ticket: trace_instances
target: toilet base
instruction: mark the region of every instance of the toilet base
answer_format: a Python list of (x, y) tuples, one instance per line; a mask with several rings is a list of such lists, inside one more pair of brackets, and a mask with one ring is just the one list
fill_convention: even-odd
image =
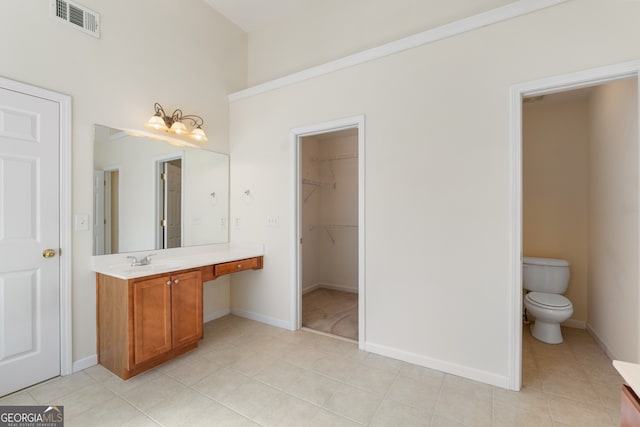
[(563, 342), (563, 339), (559, 323), (550, 323), (546, 322), (536, 319), (530, 328), (532, 336), (541, 341), (550, 344), (559, 344)]

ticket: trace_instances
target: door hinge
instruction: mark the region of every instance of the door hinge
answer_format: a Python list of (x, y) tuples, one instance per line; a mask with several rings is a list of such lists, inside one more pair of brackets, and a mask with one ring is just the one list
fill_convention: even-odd
[(161, 173), (160, 175), (160, 179), (164, 181), (165, 179), (166, 181), (166, 173)]
[(303, 239), (301, 236), (300, 241), (301, 246), (303, 243)]
[(167, 221), (166, 219), (162, 219), (161, 221), (160, 219), (160, 226), (162, 227), (166, 227), (167, 225)]
[(59, 248), (58, 255), (61, 256), (62, 256), (62, 250), (63, 249)]

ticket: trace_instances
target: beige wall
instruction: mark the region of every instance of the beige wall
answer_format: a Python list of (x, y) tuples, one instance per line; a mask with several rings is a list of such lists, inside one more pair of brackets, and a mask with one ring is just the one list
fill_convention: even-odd
[(547, 95), (543, 100), (524, 104), (523, 113), (523, 255), (565, 259), (570, 262), (571, 280), (566, 295), (572, 302), (574, 309), (572, 319), (575, 326), (585, 327), (587, 319), (588, 284), (589, 180), (589, 131), (587, 98), (570, 101), (555, 101), (558, 95)]
[[(83, 0), (82, 4), (101, 14), (102, 36), (99, 40), (49, 18), (49, 2), (9, 0), (0, 2), (0, 56), (2, 60), (0, 74), (4, 77), (71, 95), (73, 104), (72, 152), (73, 160), (73, 213), (92, 213), (93, 125), (97, 123), (119, 128), (140, 128), (153, 112), (153, 104), (156, 100), (169, 109), (182, 108), (184, 112), (203, 115), (210, 148), (223, 152), (228, 151), (228, 104), (225, 95), (246, 86), (246, 35), (199, 0), (172, 1), (168, 0), (113, 1)], [(77, 361), (95, 354), (95, 277), (90, 270), (91, 232), (73, 232), (73, 360)], [(228, 282), (208, 284), (205, 290), (208, 311), (216, 311), (228, 306)]]
[(353, 129), (354, 135), (327, 135), (307, 137), (303, 139), (301, 157), (303, 177), (322, 182), (321, 187), (303, 183), (302, 226), (304, 243), (302, 249), (302, 286), (303, 292), (317, 286), (322, 286), (354, 292), (358, 291), (358, 148), (357, 131)]
[(311, 5), (292, 16), (285, 17), (249, 34), (249, 84), (254, 85), (367, 49), (441, 25), (477, 14), (513, 2), (513, 0), (403, 0), (399, 1), (379, 0), (325, 0), (307, 3)]
[[(289, 143), (289, 129), (361, 114), (366, 116), (365, 204), (366, 228), (366, 341), (367, 347), (412, 361), (500, 385), (507, 384), (512, 278), (509, 274), (511, 258), (512, 150), (510, 138), (509, 91), (514, 84), (640, 58), (639, 2), (573, 1), (283, 88), (234, 102), (231, 107), (231, 216), (241, 218), (244, 227), (232, 230), (232, 240), (258, 239), (265, 242), (265, 269), (252, 275), (234, 277), (232, 304), (235, 308), (284, 322), (291, 321), (291, 277), (293, 258), (291, 227), (291, 147)], [(281, 219), (278, 233), (263, 227), (263, 217), (277, 213)], [(242, 203), (241, 192), (248, 187), (258, 196), (251, 206)]]
[(636, 78), (598, 87), (591, 97), (589, 109), (591, 127), (590, 160), (590, 206), (591, 216), (590, 227), (589, 300), (589, 328), (607, 348), (611, 356), (631, 362), (639, 362), (638, 311), (639, 304), (638, 259), (638, 90)]

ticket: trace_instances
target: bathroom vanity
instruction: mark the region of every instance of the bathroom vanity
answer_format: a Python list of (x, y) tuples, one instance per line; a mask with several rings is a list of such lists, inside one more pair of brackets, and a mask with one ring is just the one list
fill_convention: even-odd
[(127, 379), (197, 347), (199, 341), (203, 336), (203, 283), (224, 275), (242, 271), (263, 269), (263, 252), (261, 247), (235, 247), (225, 244), (205, 246), (200, 250), (192, 248), (185, 254), (160, 257), (143, 266), (132, 266), (121, 256), (118, 263), (112, 263), (115, 256), (94, 258), (94, 269), (96, 276), (97, 320), (97, 342), (98, 362), (123, 379)]
[(637, 394), (640, 390), (640, 365), (633, 363), (618, 361), (614, 361), (613, 364), (616, 369), (623, 377), (626, 383), (622, 387), (621, 393), (620, 424), (621, 427), (634, 427), (640, 425), (640, 400)]

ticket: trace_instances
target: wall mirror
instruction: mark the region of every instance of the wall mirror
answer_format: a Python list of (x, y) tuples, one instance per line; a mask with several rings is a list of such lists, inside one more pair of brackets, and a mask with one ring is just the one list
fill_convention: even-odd
[(94, 166), (93, 255), (100, 255), (220, 243), (228, 242), (229, 184), (229, 155), (186, 146), (99, 125), (95, 125), (94, 154)]

